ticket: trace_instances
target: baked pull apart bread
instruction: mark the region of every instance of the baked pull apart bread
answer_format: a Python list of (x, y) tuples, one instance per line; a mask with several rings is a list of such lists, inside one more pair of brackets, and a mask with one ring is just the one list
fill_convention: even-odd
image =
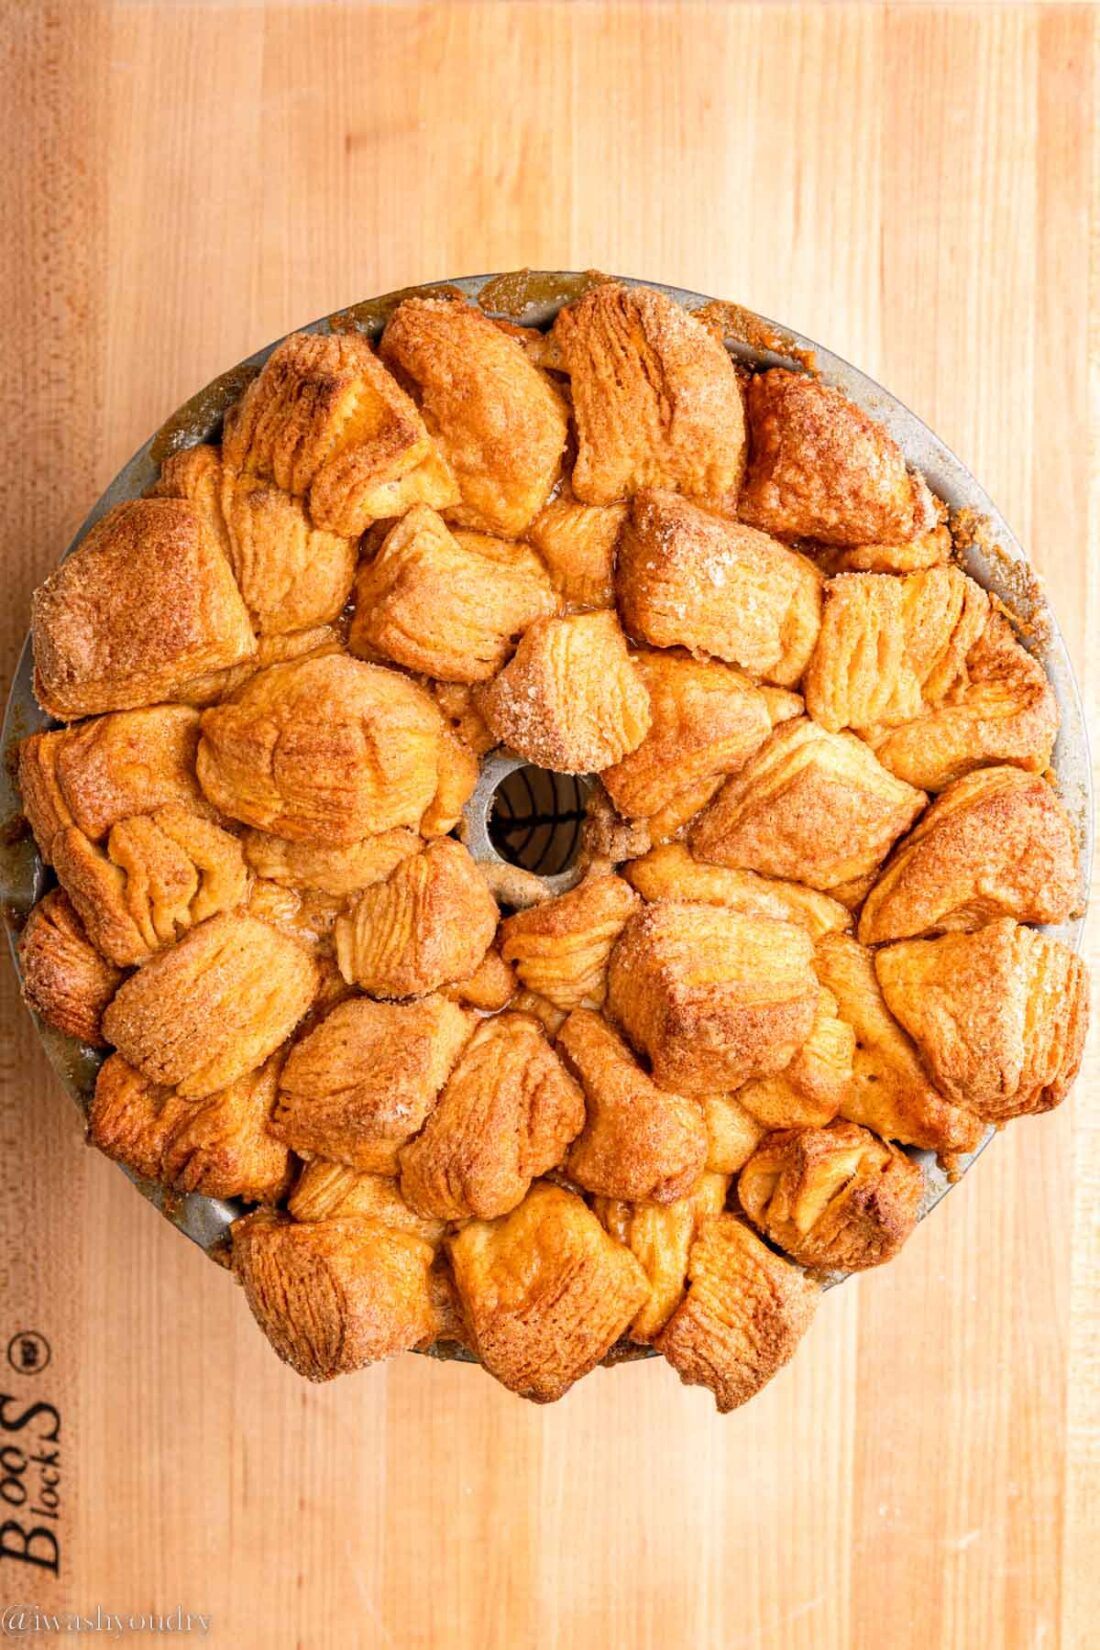
[(42, 879), (17, 943), (25, 1000), (47, 1027), (105, 1055), (89, 1111), (89, 1139), (149, 1189), (233, 1201), (232, 1270), (280, 1357), (320, 1381), (409, 1349), (461, 1348), (514, 1394), (551, 1402), (600, 1362), (657, 1352), (726, 1412), (754, 1395), (793, 1356), (829, 1276), (882, 1264), (903, 1246), (936, 1188), (995, 1127), (1059, 1103), (1080, 1065), (1089, 997), (1083, 964), (1052, 931), (1082, 910), (1079, 830), (1049, 771), (1059, 718), (1036, 623), (1026, 626), (964, 570), (975, 527), (935, 497), (884, 427), (811, 370), (752, 369), (718, 335), (730, 312), (693, 314), (661, 291), (594, 276), (545, 330), (510, 323), (454, 296), (395, 298), (376, 344), (350, 318), (278, 344), (217, 428), (166, 458), (151, 488), (100, 518), (33, 600), (34, 683), (46, 717), (18, 746), (18, 781)]

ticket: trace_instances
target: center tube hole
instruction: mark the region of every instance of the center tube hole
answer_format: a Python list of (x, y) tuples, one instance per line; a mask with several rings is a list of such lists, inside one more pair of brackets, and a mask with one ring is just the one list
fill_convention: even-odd
[(509, 773), (494, 792), (488, 822), (489, 838), (499, 854), (509, 863), (546, 876), (558, 875), (574, 864), (579, 850), (590, 781), (583, 776), (560, 774), (528, 764)]

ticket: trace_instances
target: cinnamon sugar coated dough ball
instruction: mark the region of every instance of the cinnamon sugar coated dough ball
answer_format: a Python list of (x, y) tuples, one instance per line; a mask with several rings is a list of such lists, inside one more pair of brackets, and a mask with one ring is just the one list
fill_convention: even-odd
[[(60, 723), (19, 741), (16, 771), (26, 820), (47, 873), (17, 941), (24, 999), (46, 1026), (104, 1054), (88, 1116), (89, 1140), (161, 1198), (235, 1199), (231, 1266), (276, 1353), (308, 1379), (327, 1380), (406, 1350), (464, 1348), (512, 1393), (553, 1402), (595, 1366), (652, 1349), (726, 1412), (753, 1396), (795, 1353), (828, 1274), (878, 1266), (900, 1250), (927, 1201), (923, 1153), (951, 1174), (993, 1128), (1058, 1105), (1080, 1069), (1089, 1005), (1085, 965), (1043, 925), (1069, 923), (1084, 909), (1078, 825), (1050, 770), (1060, 718), (1037, 623), (1021, 624), (969, 575), (968, 523), (933, 495), (884, 427), (811, 371), (753, 370), (721, 342), (728, 305), (698, 317), (660, 291), (590, 274), (545, 331), (498, 317), (457, 295), (396, 297), (385, 324), (350, 314), (276, 345), (217, 428), (167, 457), (152, 488), (104, 515), (34, 597), (35, 691)], [(471, 798), (489, 788), (494, 754), (572, 779), (552, 846), (574, 839), (562, 881), (499, 857), (479, 863)]]

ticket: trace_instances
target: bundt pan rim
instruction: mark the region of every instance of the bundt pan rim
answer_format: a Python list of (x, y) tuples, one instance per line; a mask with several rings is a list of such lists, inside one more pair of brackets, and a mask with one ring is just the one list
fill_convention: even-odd
[[(814, 373), (839, 388), (890, 432), (910, 464), (924, 473), (933, 491), (954, 511), (967, 511), (979, 528), (961, 557), (967, 573), (999, 598), (1020, 623), (1021, 641), (1044, 664), (1062, 717), (1052, 760), (1063, 800), (1078, 830), (1083, 890), (1089, 887), (1094, 842), (1091, 764), (1079, 688), (1059, 624), (1025, 551), (979, 482), (937, 435), (896, 397), (850, 363), (792, 329), (730, 303), (688, 289), (626, 276), (608, 276), (630, 287), (650, 287), (694, 311), (711, 305), (722, 318), (730, 355), (751, 368), (781, 366)], [(428, 282), (357, 303), (293, 330), (318, 333), (360, 331), (376, 340), (397, 303), (410, 296), (462, 295), (502, 320), (543, 328), (595, 278), (592, 272), (520, 270)], [(29, 734), (58, 724), (38, 707), (33, 694), (31, 645), (28, 633), (14, 673), (0, 736), (4, 758), (0, 779), (0, 817), (7, 827), (0, 836), (0, 886), (7, 937), (18, 975), (17, 939), (24, 919), (47, 885), (48, 874), (28, 833), (19, 831), (21, 805), (14, 779), (14, 747)], [(145, 493), (170, 452), (216, 436), (225, 412), (282, 339), (277, 339), (221, 374), (174, 412), (123, 466), (88, 513), (64, 555), (70, 555), (92, 527), (112, 506)], [(196, 1195), (178, 1196), (122, 1168), (139, 1192), (184, 1234), (217, 1259), (224, 1255), (226, 1229), (244, 1206)], [(101, 1054), (37, 1020), (46, 1055), (82, 1114), (86, 1115)], [(929, 1152), (912, 1150), (925, 1176), (922, 1220), (954, 1185)], [(1046, 930), (1080, 950), (1084, 915)], [(652, 1349), (623, 1342), (604, 1361), (611, 1363), (652, 1355)], [(975, 1151), (956, 1160), (957, 1179), (965, 1174), (996, 1132), (990, 1127)], [(476, 1361), (463, 1348), (446, 1342), (429, 1349), (431, 1356)], [(838, 1272), (825, 1285), (844, 1279)]]

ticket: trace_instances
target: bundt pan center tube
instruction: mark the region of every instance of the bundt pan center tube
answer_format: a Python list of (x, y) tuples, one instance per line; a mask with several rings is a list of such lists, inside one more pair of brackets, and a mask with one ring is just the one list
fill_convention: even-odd
[[(815, 375), (838, 389), (893, 436), (909, 465), (924, 475), (932, 491), (968, 531), (954, 534), (963, 570), (1009, 610), (1025, 647), (1040, 661), (1051, 683), (1061, 718), (1052, 760), (1059, 792), (1077, 832), (1084, 887), (1088, 886), (1093, 837), (1090, 765), (1080, 698), (1061, 633), (1025, 553), (986, 494), (962, 464), (916, 416), (872, 380), (812, 341), (732, 304), (669, 286), (615, 277), (627, 289), (646, 288), (664, 295), (723, 331), (726, 349), (737, 364), (754, 371), (778, 367)], [(458, 830), (459, 838), (517, 909), (543, 894), (559, 895), (576, 886), (583, 870), (576, 853), (588, 778), (547, 772), (504, 749), (487, 754)], [(568, 272), (524, 271), (433, 283), (359, 303), (300, 329), (313, 334), (363, 334), (376, 343), (400, 303), (411, 297), (463, 297), (504, 323), (547, 331), (560, 311), (604, 277)], [(155, 484), (165, 459), (199, 443), (220, 441), (224, 415), (239, 399), (277, 345), (273, 343), (221, 375), (173, 414), (120, 471), (84, 521), (67, 554), (71, 554), (100, 519), (121, 502), (141, 498)], [(20, 830), (21, 802), (15, 786), (15, 747), (27, 736), (57, 725), (39, 706), (34, 695), (31, 647), (28, 638), (14, 678), (4, 722), (3, 812), (9, 823), (2, 859), (5, 916), (13, 957), (26, 916), (51, 884), (51, 875), (28, 832)], [(219, 1259), (224, 1257), (226, 1233), (245, 1205), (193, 1194), (177, 1195), (126, 1168), (136, 1187), (183, 1233)], [(40, 1031), (49, 1059), (86, 1115), (103, 1055), (42, 1022)], [(932, 1152), (912, 1149), (905, 1154), (919, 1164), (924, 1179), (919, 1216), (929, 1213), (952, 1184)], [(1083, 918), (1076, 917), (1044, 931), (1078, 949)], [(965, 1172), (995, 1132), (990, 1126), (975, 1150), (956, 1157), (952, 1179)], [(654, 1348), (624, 1341), (608, 1358), (652, 1356)], [(470, 1359), (472, 1354), (452, 1342), (438, 1342), (432, 1355)], [(806, 1257), (830, 1283), (847, 1276), (843, 1263), (830, 1266)], [(762, 1184), (772, 1187), (790, 1167), (779, 1161)], [(547, 1220), (554, 1218), (551, 1187), (544, 1197)], [(574, 1063), (583, 1069), (584, 1050), (579, 1044)], [(522, 797), (508, 827), (513, 796)]]

